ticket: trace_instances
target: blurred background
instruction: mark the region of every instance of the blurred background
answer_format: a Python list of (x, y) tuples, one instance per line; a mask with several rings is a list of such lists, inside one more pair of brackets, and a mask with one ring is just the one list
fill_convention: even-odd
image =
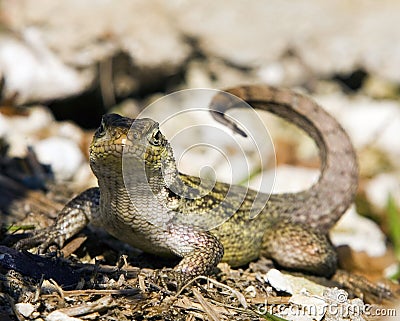
[[(223, 88), (243, 84), (262, 83), (293, 88), (310, 95), (339, 120), (350, 136), (357, 150), (360, 166), (360, 185), (355, 207), (348, 212), (332, 235), (333, 242), (342, 248), (341, 264), (375, 279), (385, 277), (398, 278), (400, 251), (400, 2), (395, 0), (369, 1), (362, 0), (342, 1), (277, 0), (250, 2), (238, 0), (229, 1), (193, 0), (151, 1), (71, 0), (67, 1), (37, 0), (0, 0), (0, 219), (3, 224), (19, 223), (30, 213), (56, 213), (69, 197), (96, 183), (88, 165), (88, 148), (93, 132), (105, 112), (116, 112), (134, 117), (151, 102), (173, 91), (191, 88)], [(263, 114), (263, 118), (275, 143), (277, 168), (275, 191), (299, 190), (310, 185), (318, 176), (318, 155), (312, 141), (289, 125)], [(181, 165), (190, 172), (195, 159), (202, 157), (209, 162), (207, 152), (201, 151)], [(264, 174), (256, 170), (249, 183), (256, 184)], [(216, 168), (220, 160), (212, 159)]]

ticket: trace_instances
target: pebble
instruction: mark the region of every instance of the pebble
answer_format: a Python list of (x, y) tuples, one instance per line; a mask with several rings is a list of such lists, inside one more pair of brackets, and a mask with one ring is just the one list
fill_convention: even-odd
[(15, 116), (7, 117), (9, 124), (10, 128), (14, 131), (19, 132), (24, 135), (36, 134), (37, 132), (48, 129), (48, 126), (54, 122), (54, 118), (52, 114), (46, 107), (42, 106), (33, 106), (26, 110), (28, 112), (26, 116)]
[(9, 145), (8, 157), (25, 157), (28, 147), (32, 146), (39, 161), (43, 164), (50, 165), (57, 181), (76, 179), (76, 184), (86, 187), (88, 182), (90, 186), (95, 185), (96, 182), (85, 159), (84, 154), (80, 148), (84, 143), (86, 138), (84, 131), (72, 122), (56, 122), (53, 116), (49, 110), (42, 106), (36, 106), (25, 109), (27, 115), (17, 115), (7, 116), (0, 113), (0, 137), (4, 138)]
[(82, 319), (68, 316), (68, 315), (63, 313), (59, 311), (53, 311), (46, 317), (46, 321), (82, 321)]
[(78, 170), (81, 165), (84, 161), (84, 157), (78, 145), (73, 141), (69, 139), (55, 136), (40, 141), (34, 144), (33, 146), (39, 161), (44, 164), (51, 165), (52, 170), (54, 171), (56, 180), (68, 180), (72, 178)]
[(0, 137), (4, 137), (6, 134), (10, 132), (10, 127), (6, 117), (4, 116), (0, 113)]
[[(277, 310), (277, 316), (282, 316), (285, 320), (288, 319), (295, 321), (303, 321), (322, 320), (325, 314), (327, 304), (331, 304), (332, 302), (331, 298), (326, 296), (326, 293), (332, 293), (333, 298), (337, 298), (339, 294), (347, 299), (348, 294), (345, 291), (337, 293), (337, 292), (342, 290), (328, 288), (324, 286), (313, 282), (303, 277), (294, 276), (289, 274), (284, 274), (275, 269), (271, 269), (264, 276), (264, 280), (277, 290), (286, 292), (292, 295), (289, 300), (294, 306), (286, 307), (282, 306), (282, 309)], [(268, 309), (265, 305), (262, 309)]]
[(391, 195), (397, 204), (397, 206), (400, 206), (400, 174), (383, 173), (376, 176), (366, 183), (365, 191), (367, 198), (372, 204), (376, 209), (383, 210), (387, 207), (389, 195)]
[[(326, 311), (327, 302), (321, 298), (313, 296), (302, 294), (295, 294), (290, 298), (289, 302), (300, 308), (301, 306), (301, 311), (305, 311), (302, 313), (294, 313), (288, 309), (288, 311), (293, 313), (291, 320), (294, 321), (319, 321), (323, 319)], [(307, 316), (305, 312), (309, 312)]]
[(22, 33), (19, 38), (4, 35), (0, 36), (0, 70), (6, 80), (6, 85), (4, 89), (4, 97), (7, 98), (15, 97), (15, 101), (20, 104), (30, 101), (42, 101), (70, 95), (78, 94), (81, 91), (89, 84), (89, 80), (85, 73), (79, 73), (74, 69), (64, 64), (57, 55), (44, 44), (43, 36), (39, 30), (35, 28), (26, 28)]
[(257, 175), (250, 182), (250, 187), (261, 191), (265, 193), (271, 193), (271, 187), (273, 187), (272, 192), (274, 193), (297, 192), (309, 188), (312, 184), (316, 182), (319, 176), (319, 170), (315, 169), (305, 168), (288, 165), (280, 165), (275, 169), (271, 169)]
[(17, 311), (24, 316), (24, 317), (29, 318), (34, 311), (35, 311), (35, 307), (32, 304), (28, 303), (16, 303), (15, 306)]
[(55, 131), (54, 135), (55, 135), (69, 139), (75, 142), (80, 143), (84, 138), (84, 134), (82, 129), (73, 123), (68, 121), (65, 121), (57, 123), (57, 126), (53, 126), (55, 127)]
[(0, 123), (3, 123), (0, 130), (0, 136), (4, 137), (10, 146), (8, 153), (9, 157), (23, 157), (26, 155), (27, 147), (37, 140), (41, 136), (45, 136), (54, 123), (54, 118), (48, 109), (42, 106), (35, 106), (25, 110), (28, 112), (26, 116), (19, 116), (15, 115), (10, 117), (0, 114)]
[(272, 269), (268, 271), (264, 277), (264, 280), (269, 283), (272, 287), (278, 291), (285, 292), (291, 294), (293, 294), (293, 290), (289, 282), (285, 277), (279, 270), (275, 269)]
[(379, 226), (370, 219), (360, 216), (356, 211), (353, 205), (342, 217), (331, 231), (330, 236), (332, 242), (335, 246), (346, 245), (350, 246), (353, 250), (361, 252), (361, 251), (365, 252), (372, 257), (378, 257), (384, 255), (387, 249), (386, 246), (386, 238)]
[(363, 96), (349, 97), (342, 94), (335, 93), (333, 94), (317, 97), (317, 99), (325, 109), (333, 115), (343, 126), (350, 137), (356, 149), (360, 149), (364, 147), (372, 145), (395, 157), (399, 166), (398, 157), (400, 154), (400, 145), (395, 137), (400, 137), (400, 104), (396, 101), (387, 100), (377, 101), (367, 98)]

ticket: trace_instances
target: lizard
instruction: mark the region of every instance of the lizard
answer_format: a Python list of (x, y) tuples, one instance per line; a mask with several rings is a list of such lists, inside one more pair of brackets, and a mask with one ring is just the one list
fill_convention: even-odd
[[(39, 245), (39, 251), (43, 253), (52, 243), (62, 247), (66, 241), (85, 227), (89, 222), (102, 227), (113, 236), (143, 251), (166, 257), (173, 256), (182, 258), (172, 271), (179, 284), (183, 284), (197, 276), (210, 274), (219, 262), (226, 262), (235, 267), (248, 263), (262, 255), (269, 257), (281, 267), (326, 277), (333, 275), (337, 267), (337, 255), (327, 233), (353, 201), (357, 189), (358, 171), (355, 151), (349, 138), (341, 125), (311, 98), (288, 89), (280, 89), (266, 85), (251, 85), (232, 88), (215, 94), (209, 106), (213, 117), (239, 134), (244, 132), (225, 114), (228, 110), (239, 107), (235, 96), (246, 102), (250, 108), (270, 112), (289, 121), (305, 131), (315, 142), (319, 150), (321, 168), (318, 182), (302, 192), (266, 195), (253, 190), (218, 182), (206, 193), (202, 190), (199, 178), (180, 173), (176, 165), (173, 151), (167, 139), (159, 129), (159, 124), (150, 118), (133, 119), (115, 114), (104, 115), (90, 146), (90, 166), (98, 181), (98, 187), (89, 188), (67, 203), (58, 216), (53, 226), (33, 232), (30, 237), (17, 241), (16, 248), (21, 249)], [(221, 223), (209, 229), (203, 229), (185, 222), (185, 217), (209, 217), (210, 210), (216, 219), (222, 218)], [(219, 207), (229, 190), (232, 201)], [(248, 214), (255, 207), (260, 213), (253, 218)], [(236, 195), (244, 195), (236, 201)]]

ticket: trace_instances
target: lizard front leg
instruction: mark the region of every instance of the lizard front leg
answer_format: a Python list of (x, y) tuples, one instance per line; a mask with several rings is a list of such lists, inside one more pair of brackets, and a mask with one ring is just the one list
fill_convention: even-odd
[(73, 236), (83, 229), (95, 215), (99, 210), (99, 204), (100, 196), (99, 187), (88, 189), (77, 196), (68, 203), (65, 206), (59, 214), (56, 221), (53, 225), (41, 230), (34, 231), (32, 236), (17, 242), (15, 246), (18, 249), (22, 249), (31, 248), (39, 244), (39, 253), (43, 253), (51, 244), (55, 244), (61, 248), (66, 240)]
[(174, 277), (178, 284), (178, 288), (197, 276), (210, 274), (223, 257), (224, 251), (223, 246), (217, 238), (209, 232), (205, 231), (197, 231), (191, 227), (175, 225), (167, 229), (167, 242), (166, 240), (167, 245), (174, 254), (182, 258), (179, 264), (174, 267)]

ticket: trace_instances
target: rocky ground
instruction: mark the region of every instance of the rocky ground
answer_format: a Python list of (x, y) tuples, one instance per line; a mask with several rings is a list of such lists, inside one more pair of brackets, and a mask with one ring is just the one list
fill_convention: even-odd
[[(353, 277), (340, 276), (333, 280), (306, 280), (300, 275), (281, 274), (272, 268), (272, 263), (263, 258), (242, 269), (232, 269), (223, 263), (209, 281), (201, 280), (178, 294), (169, 292), (158, 285), (158, 270), (174, 264), (145, 256), (95, 229), (87, 229), (62, 250), (62, 258), (47, 258), (18, 254), (8, 247), (0, 246), (0, 320), (207, 320), (259, 320), (264, 307), (271, 314), (290, 320), (360, 320), (356, 314), (349, 316), (328, 312), (304, 316), (286, 314), (291, 307), (338, 305), (349, 307), (396, 303), (396, 299), (381, 301), (390, 287), (395, 294), (399, 276), (400, 232), (400, 71), (400, 2), (394, 0), (374, 1), (261, 1), (249, 3), (242, 1), (100, 1), (1, 0), (0, 5), (0, 215), (0, 243), (10, 245), (10, 236), (18, 238), (18, 228), (47, 227), (68, 198), (97, 183), (88, 165), (88, 145), (103, 113), (111, 111), (135, 117), (145, 110), (159, 115), (160, 98), (181, 89), (204, 88), (220, 89), (241, 84), (264, 83), (292, 88), (309, 94), (337, 119), (349, 134), (357, 151), (360, 167), (360, 184), (356, 202), (331, 233), (332, 242), (338, 247), (341, 267)], [(276, 159), (268, 141), (260, 147), (265, 158), (260, 162), (249, 144), (241, 142), (251, 169), (242, 171), (235, 141), (205, 130), (175, 137), (174, 150), (181, 153), (179, 168), (184, 172), (197, 175), (204, 166), (212, 167), (219, 179), (241, 183), (248, 180), (251, 187), (275, 192), (300, 190), (312, 184), (318, 176), (318, 159), (316, 149), (311, 140), (287, 124), (267, 115), (261, 115), (262, 123), (267, 127), (274, 144)], [(188, 126), (200, 121), (210, 123), (206, 116), (189, 113), (170, 127)], [(213, 150), (195, 149), (185, 152), (195, 142), (210, 142), (227, 150), (223, 156)], [(352, 275), (361, 275), (380, 285), (362, 293)], [(174, 111), (179, 97), (169, 96), (160, 110)], [(33, 269), (18, 269), (22, 266), (48, 266), (40, 274), (30, 275)], [(59, 274), (70, 276), (71, 287), (60, 288)], [(270, 181), (275, 179), (275, 184), (259, 185), (262, 180)], [(341, 294), (346, 295), (343, 302), (333, 301)], [(236, 174), (230, 177), (232, 165)]]

